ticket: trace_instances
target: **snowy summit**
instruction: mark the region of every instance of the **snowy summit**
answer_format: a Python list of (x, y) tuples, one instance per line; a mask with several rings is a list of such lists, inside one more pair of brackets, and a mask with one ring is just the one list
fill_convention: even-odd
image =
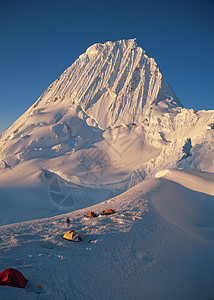
[[(13, 287), (0, 287), (0, 298), (5, 299), (29, 299), (35, 297), (58, 299), (162, 299), (211, 299), (214, 295), (212, 279), (214, 272), (213, 258), (214, 208), (214, 111), (198, 111), (184, 108), (162, 74), (156, 62), (137, 44), (134, 39), (92, 45), (73, 63), (9, 129), (0, 135), (0, 223), (2, 258), (10, 250), (13, 255), (0, 264), (2, 269), (19, 267), (29, 281), (27, 290), (15, 292)], [(66, 231), (66, 226), (81, 233), (84, 239), (76, 246), (60, 238)], [(58, 282), (52, 275), (48, 281), (43, 274), (54, 271), (64, 272), (63, 281)], [(38, 279), (42, 281), (43, 290), (39, 297), (33, 287)], [(98, 217), (91, 220), (84, 216), (88, 210), (94, 210)], [(111, 216), (103, 216), (100, 212), (111, 207), (116, 213)], [(201, 254), (204, 260), (197, 261)], [(90, 273), (95, 266), (96, 272)], [(98, 287), (96, 291), (94, 281)]]

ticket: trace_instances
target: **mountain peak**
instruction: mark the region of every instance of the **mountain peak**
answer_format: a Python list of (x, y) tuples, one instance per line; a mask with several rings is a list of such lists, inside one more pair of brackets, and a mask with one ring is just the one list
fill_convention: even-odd
[(142, 122), (142, 117), (149, 114), (150, 105), (161, 107), (160, 102), (165, 102), (164, 106), (166, 111), (172, 108), (182, 106), (160, 71), (154, 59), (148, 56), (142, 48), (137, 46), (136, 39), (129, 39), (114, 42), (98, 43), (91, 46), (75, 61), (73, 65), (66, 70), (59, 79), (54, 82), (45, 92), (39, 100), (42, 105), (51, 102), (58, 100), (63, 101), (64, 106), (70, 107), (72, 103), (80, 105), (82, 109), (93, 117), (102, 129), (119, 124), (121, 117), (125, 123), (136, 122)]
[(133, 39), (121, 40), (114, 41), (116, 42), (110, 41), (108, 41), (102, 44), (103, 43), (96, 43), (87, 48), (86, 52), (80, 55), (79, 59), (86, 59), (86, 57), (90, 57), (93, 58), (93, 56), (100, 55), (98, 54), (105, 53), (111, 51), (115, 51), (119, 48), (123, 50), (123, 51), (129, 49), (130, 51), (136, 49), (137, 47), (137, 45), (136, 38)]
[[(104, 201), (127, 190), (144, 180), (154, 177), (158, 171), (157, 177), (164, 176), (171, 180), (171, 174), (180, 177), (179, 172), (163, 171), (173, 168), (185, 168), (213, 172), (214, 168), (214, 146), (213, 142), (214, 130), (214, 112), (197, 111), (183, 108), (159, 69), (154, 59), (148, 56), (142, 48), (138, 46), (135, 39), (131, 39), (92, 45), (73, 63), (13, 125), (0, 136), (0, 186), (2, 190), (3, 207), (8, 208), (8, 202), (14, 204), (10, 208), (11, 219), (16, 214), (17, 206), (25, 217), (31, 214), (32, 208), (41, 207), (40, 213), (33, 212), (34, 217), (48, 216), (67, 210), (75, 210)], [(10, 187), (6, 196), (5, 190), (6, 186)], [(141, 194), (146, 192), (143, 188)]]
[[(136, 125), (143, 128), (145, 124), (160, 124), (160, 120), (165, 113), (175, 116), (180, 112), (182, 106), (160, 71), (154, 59), (148, 56), (142, 48), (137, 46), (136, 39), (130, 39), (113, 42), (109, 41), (103, 44), (98, 43), (91, 46), (54, 82), (50, 86), (34, 104), (1, 136), (1, 156), (11, 167), (19, 162), (41, 157), (55, 157), (85, 148), (104, 139), (104, 136), (108, 136), (108, 130), (114, 128), (127, 128), (131, 125)], [(167, 119), (169, 127), (173, 121)]]

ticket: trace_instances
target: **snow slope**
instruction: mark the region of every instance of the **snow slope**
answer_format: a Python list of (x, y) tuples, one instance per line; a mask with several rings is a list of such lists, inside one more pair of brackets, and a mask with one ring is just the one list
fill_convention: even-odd
[(121, 193), (146, 179), (153, 178), (158, 171), (171, 168), (181, 168), (214, 172), (214, 111), (196, 111), (184, 108), (177, 98), (159, 69), (154, 59), (148, 56), (142, 48), (138, 47), (135, 39), (131, 39), (93, 45), (72, 64), (14, 124), (0, 136), (0, 195), (1, 199), (0, 224), (4, 224), (51, 216), (65, 212), (80, 209), (103, 201)]
[[(214, 197), (209, 185), (214, 183), (213, 174), (182, 171), (159, 172), (158, 178), (144, 181), (120, 195), (91, 207), (51, 218), (31, 221), (8, 225), (0, 227), (0, 270), (10, 267), (18, 268), (29, 280), (25, 290), (9, 287), (0, 287), (0, 298), (5, 299), (134, 299), (166, 299), (185, 300), (194, 299), (198, 300), (207, 299), (212, 299), (214, 295), (213, 279), (214, 275)], [(76, 244), (62, 239), (62, 235), (71, 228), (79, 232), (83, 236), (83, 241)], [(89, 219), (84, 216), (89, 209), (99, 213), (108, 207), (117, 210), (113, 216), (100, 216), (94, 219)], [(196, 177), (204, 183), (202, 191), (194, 184)], [(37, 295), (36, 286), (39, 282), (43, 286), (42, 292)], [(68, 228), (65, 221), (68, 215), (72, 222)], [(188, 187), (183, 186), (183, 182), (188, 181)], [(207, 193), (202, 192), (207, 187)]]

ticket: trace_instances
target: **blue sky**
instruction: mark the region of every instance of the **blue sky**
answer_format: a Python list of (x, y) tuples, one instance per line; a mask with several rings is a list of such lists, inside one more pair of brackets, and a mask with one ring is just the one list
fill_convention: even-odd
[(0, 132), (5, 130), (34, 103), (49, 85), (91, 45), (98, 42), (102, 43), (109, 40), (113, 41), (121, 39), (137, 38), (137, 43), (150, 55), (154, 57), (164, 75), (178, 97), (185, 107), (197, 109), (214, 109), (214, 98), (213, 94), (214, 82), (214, 0), (185, 0), (177, 1), (161, 0), (103, 1), (43, 0), (0, 0), (0, 37), (1, 41), (0, 56)]

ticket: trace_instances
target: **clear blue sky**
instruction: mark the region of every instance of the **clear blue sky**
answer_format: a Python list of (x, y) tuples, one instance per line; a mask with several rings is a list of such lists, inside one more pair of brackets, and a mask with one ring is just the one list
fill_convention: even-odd
[(176, 94), (185, 107), (197, 109), (214, 109), (214, 0), (144, 0), (120, 1), (114, 0), (106, 1), (40, 0), (0, 0), (0, 38), (1, 42), (0, 49), (0, 132), (5, 130), (37, 100), (47, 87), (91, 45), (98, 42), (114, 41), (120, 39), (137, 38), (138, 45), (154, 58)]

